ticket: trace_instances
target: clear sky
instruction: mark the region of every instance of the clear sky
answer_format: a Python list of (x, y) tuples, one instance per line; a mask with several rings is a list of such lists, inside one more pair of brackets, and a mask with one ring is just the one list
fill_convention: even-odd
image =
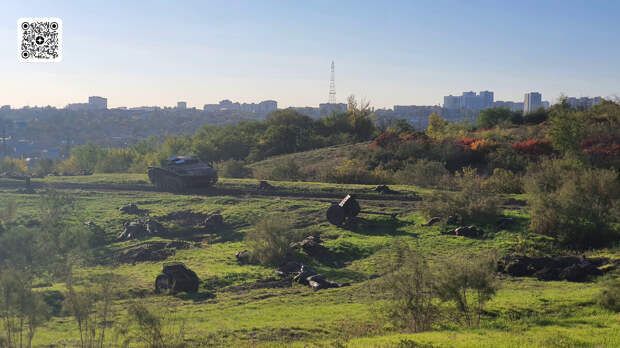
[[(248, 103), (274, 98), (281, 106), (313, 106), (327, 101), (331, 61), (335, 60), (337, 100), (343, 103), (349, 94), (367, 98), (376, 107), (391, 107), (395, 105), (425, 105), (442, 103), (444, 95), (459, 94), (465, 90), (493, 90), (496, 100), (523, 100), (524, 92), (539, 91), (545, 100), (554, 101), (561, 93), (572, 96), (620, 96), (620, 1), (473, 1), (296, 1), (34, 1), (2, 0), (0, 6), (0, 105), (51, 105), (61, 107), (70, 102), (84, 102), (90, 94), (108, 97), (109, 106), (172, 105), (181, 99), (198, 108), (225, 98)], [(64, 27), (64, 56), (62, 62), (50, 64), (26, 64), (17, 62), (16, 24), (19, 17), (61, 17)]]

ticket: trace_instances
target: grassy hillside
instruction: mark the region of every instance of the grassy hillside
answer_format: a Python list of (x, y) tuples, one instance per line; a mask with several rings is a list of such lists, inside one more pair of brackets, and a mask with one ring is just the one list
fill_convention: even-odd
[[(446, 318), (430, 332), (411, 334), (403, 333), (377, 318), (386, 299), (375, 287), (381, 263), (396, 236), (431, 259), (464, 254), (471, 251), (493, 250), (503, 253), (516, 247), (528, 222), (527, 211), (520, 209), (505, 210), (503, 214), (516, 218), (517, 224), (507, 230), (498, 230), (493, 223), (478, 222), (487, 234), (485, 238), (473, 239), (441, 234), (445, 226), (422, 227), (427, 218), (420, 211), (420, 201), (361, 201), (362, 209), (399, 214), (395, 221), (386, 216), (362, 215), (364, 223), (350, 229), (335, 227), (326, 222), (324, 215), (330, 201), (289, 197), (221, 196), (184, 195), (143, 191), (70, 190), (77, 203), (78, 220), (94, 222), (106, 245), (95, 251), (93, 261), (76, 269), (76, 284), (81, 287), (98, 275), (109, 272), (123, 276), (120, 296), (113, 301), (113, 322), (121, 323), (131, 303), (139, 302), (169, 318), (175, 328), (183, 326), (187, 346), (331, 347), (414, 347), (413, 342), (440, 347), (620, 347), (620, 315), (599, 308), (595, 300), (602, 287), (601, 279), (584, 283), (544, 282), (529, 278), (501, 277), (501, 288), (486, 308), (481, 327), (467, 329)], [(333, 257), (321, 261), (305, 256), (308, 264), (331, 280), (338, 282), (352, 282), (350, 287), (315, 291), (294, 283), (289, 287), (254, 288), (257, 283), (276, 276), (274, 267), (254, 265), (238, 265), (234, 252), (249, 247), (243, 239), (259, 220), (273, 214), (290, 216), (297, 230), (321, 234)], [(122, 231), (123, 222), (137, 220), (139, 216), (123, 214), (117, 209), (127, 203), (136, 203), (150, 217), (162, 222), (169, 231), (179, 233), (153, 238), (149, 241), (186, 239), (182, 233), (193, 228), (191, 221), (171, 218), (177, 212), (220, 213), (224, 218), (226, 225), (191, 237), (195, 247), (178, 251), (165, 261), (116, 264), (114, 257), (119, 250), (144, 243), (149, 240), (113, 241)], [(195, 271), (202, 281), (198, 294), (157, 295), (153, 291), (154, 279), (167, 261), (181, 261)], [(79, 339), (76, 322), (61, 307), (35, 336), (35, 346), (76, 346)], [(0, 189), (0, 202), (16, 201), (19, 217), (13, 224), (36, 226), (40, 195), (17, 194), (13, 188)], [(44, 182), (62, 182), (148, 185), (144, 175), (95, 175), (86, 177), (49, 177)], [(309, 192), (343, 191), (371, 192), (372, 186), (281, 182), (274, 185)], [(41, 279), (36, 290), (51, 295), (65, 291), (64, 283)], [(220, 185), (255, 186), (257, 181), (224, 179)], [(402, 186), (398, 190), (420, 193), (424, 198), (433, 195), (435, 191)], [(620, 257), (616, 249), (596, 252), (609, 256)], [(112, 345), (116, 335), (110, 332), (107, 340)], [(314, 151), (297, 155), (310, 156)], [(257, 163), (265, 167), (269, 161)]]
[(259, 162), (254, 163), (248, 166), (256, 172), (270, 172), (276, 166), (289, 161), (293, 161), (300, 167), (300, 171), (305, 174), (311, 174), (318, 173), (335, 168), (343, 164), (350, 156), (351, 152), (368, 147), (369, 142), (334, 146), (313, 150), (271, 157)]

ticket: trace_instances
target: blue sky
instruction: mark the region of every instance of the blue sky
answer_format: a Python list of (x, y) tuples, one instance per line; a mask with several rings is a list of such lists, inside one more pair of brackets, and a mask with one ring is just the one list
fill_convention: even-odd
[[(524, 92), (539, 91), (546, 100), (555, 101), (560, 94), (575, 96), (612, 96), (620, 94), (620, 1), (245, 1), (7, 1), (0, 3), (0, 104), (63, 106), (70, 102), (85, 101), (90, 94), (108, 97), (110, 106), (171, 105), (182, 99), (197, 107), (224, 99), (252, 102), (268, 99), (276, 99), (280, 106), (314, 106), (328, 99), (330, 62), (335, 60), (337, 99), (342, 102), (351, 94), (368, 99), (376, 107), (391, 107), (395, 105), (425, 105), (442, 103), (444, 94), (459, 94), (465, 90), (493, 90), (496, 100), (522, 100)], [(64, 56), (62, 62), (53, 64), (26, 64), (17, 62), (16, 24), (19, 17), (61, 17), (64, 28)]]

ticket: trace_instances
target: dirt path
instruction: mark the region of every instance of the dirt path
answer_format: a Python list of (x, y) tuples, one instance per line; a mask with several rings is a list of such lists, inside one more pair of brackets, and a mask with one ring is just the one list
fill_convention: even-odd
[[(182, 194), (208, 196), (225, 196), (242, 197), (246, 196), (255, 197), (278, 197), (282, 199), (297, 199), (301, 198), (324, 201), (338, 201), (342, 199), (345, 194), (338, 192), (301, 192), (277, 188), (273, 190), (262, 190), (249, 188), (227, 187), (215, 187), (193, 190)], [(151, 192), (159, 192), (155, 187), (143, 185), (103, 184), (56, 183), (48, 183), (34, 182), (30, 185), (35, 189), (40, 189), (51, 188), (64, 190), (116, 191)], [(396, 194), (373, 194), (355, 193), (356, 198), (360, 200), (385, 201), (412, 202), (421, 200), (418, 198), (410, 195)], [(0, 188), (11, 189), (17, 189), (24, 188), (24, 183), (20, 181), (1, 181)]]

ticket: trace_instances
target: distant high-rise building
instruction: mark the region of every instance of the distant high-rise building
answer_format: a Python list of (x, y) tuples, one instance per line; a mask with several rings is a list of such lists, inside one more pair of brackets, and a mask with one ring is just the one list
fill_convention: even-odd
[(535, 111), (541, 107), (543, 106), (542, 101), (542, 96), (540, 93), (536, 92), (529, 92), (531, 93), (526, 93), (524, 96), (524, 114), (527, 114)]
[(88, 103), (90, 107), (90, 109), (95, 110), (102, 110), (107, 109), (107, 98), (105, 98), (97, 96), (90, 96), (88, 99)]
[(185, 110), (187, 107), (187, 102), (183, 101), (179, 101), (178, 103), (177, 101), (177, 109), (181, 110)]
[(444, 96), (444, 103), (443, 107), (449, 109), (459, 109), (460, 107), (460, 97), (458, 96), (454, 96), (450, 95), (448, 96)]
[(503, 108), (507, 108), (511, 110), (512, 111), (520, 111), (522, 112), (524, 108), (524, 104), (523, 102), (503, 101), (496, 101), (493, 103), (493, 107)]
[(569, 104), (572, 108), (579, 109), (587, 109), (592, 107), (592, 106), (600, 104), (602, 99), (601, 97), (592, 97), (594, 98), (584, 97), (578, 98), (572, 97), (568, 97), (566, 100), (567, 104)]
[(494, 92), (490, 91), (481, 91), (480, 93), (479, 91), (479, 95), (481, 106), (480, 104), (482, 110), (483, 109), (489, 108), (493, 106), (494, 98)]
[(444, 96), (444, 108), (449, 109), (460, 109), (479, 110), (492, 107), (494, 99), (494, 93), (491, 91), (481, 91), (478, 95), (472, 91), (467, 92), (463, 92), (461, 96)]
[(319, 112), (321, 116), (331, 115), (333, 113), (342, 113), (346, 111), (347, 109), (347, 104), (343, 103), (322, 103), (320, 104), (319, 105)]

